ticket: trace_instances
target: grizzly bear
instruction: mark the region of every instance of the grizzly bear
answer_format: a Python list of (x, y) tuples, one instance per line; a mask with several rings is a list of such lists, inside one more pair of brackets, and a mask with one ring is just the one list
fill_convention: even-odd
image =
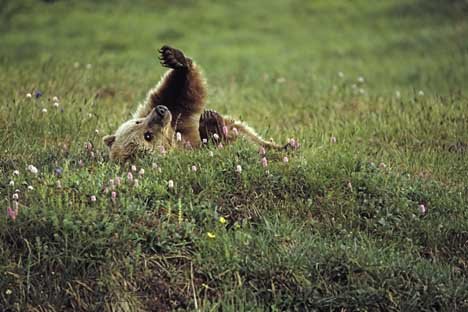
[(239, 135), (245, 137), (251, 141), (267, 148), (279, 149), (288, 147), (289, 143), (283, 146), (264, 140), (245, 124), (211, 110), (205, 110), (206, 84), (199, 67), (179, 50), (164, 45), (159, 51), (161, 64), (165, 67), (169, 68), (155, 88), (150, 90), (145, 101), (139, 106), (132, 119), (123, 123), (114, 134), (105, 136), (103, 140), (110, 150), (110, 159), (118, 161), (127, 161), (142, 152), (164, 151), (179, 147), (186, 148), (197, 148), (208, 142), (212, 142), (216, 144), (234, 142)]

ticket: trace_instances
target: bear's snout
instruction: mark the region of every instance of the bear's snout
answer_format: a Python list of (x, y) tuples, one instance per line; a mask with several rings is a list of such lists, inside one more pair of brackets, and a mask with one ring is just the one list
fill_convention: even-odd
[(158, 105), (157, 107), (156, 105), (156, 110), (157, 114), (161, 117), (164, 117), (168, 111), (168, 108), (166, 106), (162, 105)]

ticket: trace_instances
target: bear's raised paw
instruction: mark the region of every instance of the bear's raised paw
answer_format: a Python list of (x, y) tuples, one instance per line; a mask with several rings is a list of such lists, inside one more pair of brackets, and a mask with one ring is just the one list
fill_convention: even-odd
[(165, 45), (159, 51), (160, 55), (159, 59), (162, 66), (174, 69), (187, 68), (190, 63), (189, 59), (185, 57), (183, 53), (181, 51)]

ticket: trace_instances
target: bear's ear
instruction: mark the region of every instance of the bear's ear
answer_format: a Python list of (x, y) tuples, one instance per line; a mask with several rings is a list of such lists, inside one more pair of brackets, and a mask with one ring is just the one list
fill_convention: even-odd
[(114, 135), (107, 135), (103, 138), (103, 142), (110, 148), (111, 148), (113, 143), (115, 142), (116, 136)]

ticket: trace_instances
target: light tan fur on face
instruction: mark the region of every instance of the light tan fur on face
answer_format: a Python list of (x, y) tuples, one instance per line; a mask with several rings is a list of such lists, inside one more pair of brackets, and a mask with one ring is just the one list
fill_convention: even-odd
[[(152, 117), (151, 113), (145, 118), (136, 118), (127, 121), (120, 126), (114, 135), (104, 137), (104, 141), (110, 149), (110, 158), (113, 160), (117, 160), (124, 161), (139, 153), (152, 153), (158, 150), (162, 147), (166, 149), (170, 149), (174, 143), (174, 132), (171, 126), (171, 119), (170, 112), (161, 123), (149, 123)], [(151, 133), (151, 140), (145, 139), (145, 134), (149, 133)]]

